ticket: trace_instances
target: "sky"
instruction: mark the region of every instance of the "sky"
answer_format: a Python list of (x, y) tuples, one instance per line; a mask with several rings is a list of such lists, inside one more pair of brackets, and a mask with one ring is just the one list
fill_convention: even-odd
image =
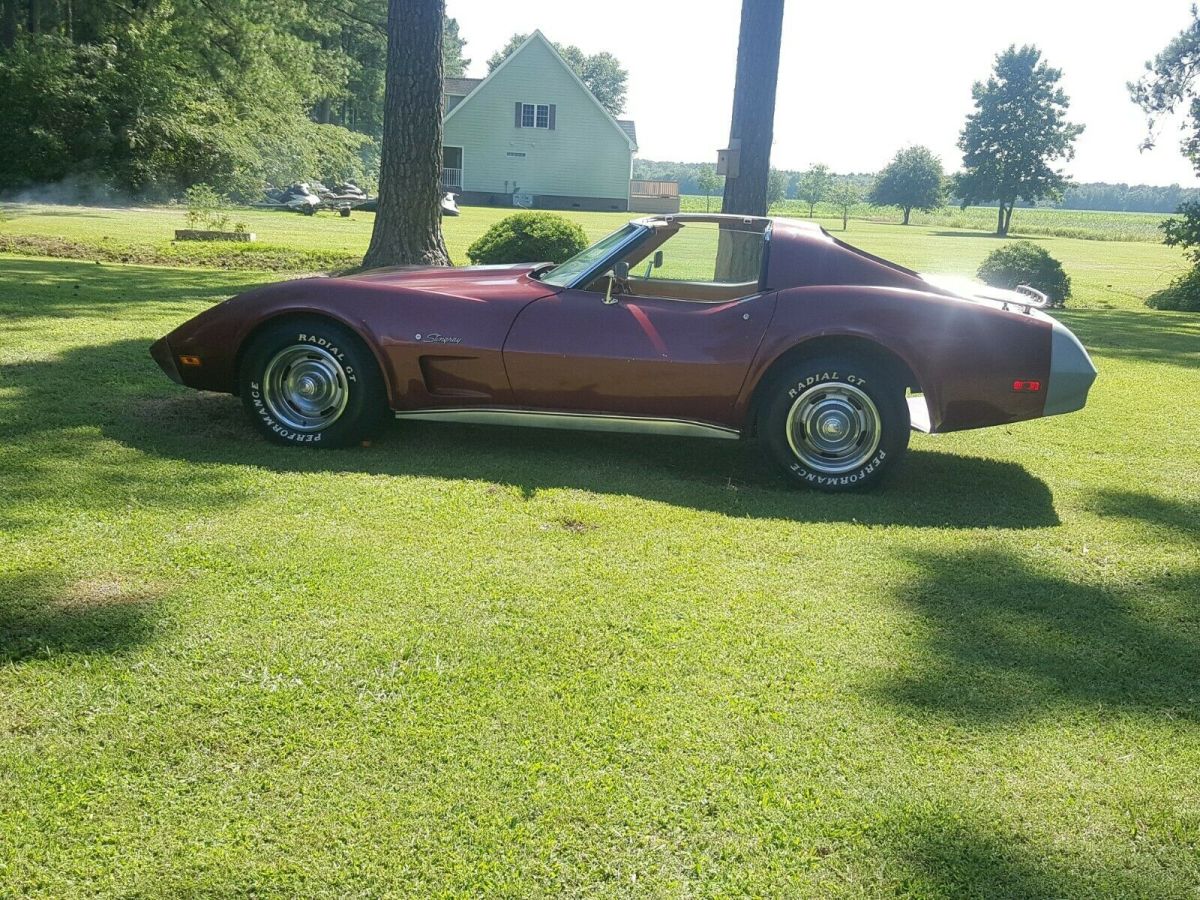
[[(918, 143), (930, 146), (950, 172), (962, 164), (956, 140), (971, 105), (971, 84), (987, 78), (996, 54), (1011, 44), (1036, 43), (1049, 64), (1063, 70), (1063, 86), (1071, 100), (1070, 119), (1087, 126), (1065, 171), (1076, 180), (1200, 186), (1200, 180), (1179, 151), (1178, 122), (1162, 127), (1155, 151), (1139, 151), (1147, 130), (1144, 116), (1129, 99), (1126, 83), (1141, 76), (1145, 64), (1189, 23), (1191, 0), (1140, 0), (1132, 4), (1101, 0), (840, 0), (786, 0), (772, 162), (779, 169), (802, 169), (821, 162), (840, 172), (878, 172), (901, 146)], [(516, 33), (540, 28), (552, 41), (615, 54), (630, 72), (625, 116), (637, 120), (640, 158), (660, 160), (716, 162), (716, 150), (728, 143), (741, 0), (607, 0), (603, 4), (572, 0), (447, 0), (447, 14), (458, 18), (472, 77), (486, 75), (486, 59)]]

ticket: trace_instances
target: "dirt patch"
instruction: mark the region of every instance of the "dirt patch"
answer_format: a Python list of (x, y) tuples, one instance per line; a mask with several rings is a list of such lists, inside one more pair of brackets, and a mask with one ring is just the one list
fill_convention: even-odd
[(147, 604), (154, 599), (157, 593), (144, 584), (131, 583), (114, 576), (101, 576), (97, 577), (81, 579), (70, 586), (64, 594), (56, 599), (53, 605), (61, 611), (70, 611)]
[(564, 517), (556, 520), (556, 524), (564, 530), (573, 533), (585, 533), (596, 529), (597, 526), (572, 517)]

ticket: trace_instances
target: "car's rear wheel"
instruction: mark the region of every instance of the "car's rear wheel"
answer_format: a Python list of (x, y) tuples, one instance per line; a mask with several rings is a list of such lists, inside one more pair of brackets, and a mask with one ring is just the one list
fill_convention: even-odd
[(759, 437), (767, 455), (794, 482), (832, 493), (873, 487), (892, 469), (908, 447), (910, 423), (904, 394), (905, 385), (884, 366), (851, 357), (826, 357), (798, 362), (789, 366), (766, 385), (760, 402)]
[(240, 392), (244, 405), (261, 434), (278, 443), (330, 447), (353, 445), (371, 436), (387, 417), (386, 391), (373, 356), (359, 338), (345, 327), (323, 319), (295, 318), (270, 325), (254, 337), (244, 353), (240, 373)]

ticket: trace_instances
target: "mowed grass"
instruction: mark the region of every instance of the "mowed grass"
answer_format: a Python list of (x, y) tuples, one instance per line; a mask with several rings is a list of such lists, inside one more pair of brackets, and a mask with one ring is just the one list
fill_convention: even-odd
[[(370, 239), (375, 216), (357, 212), (348, 220), (326, 212), (313, 217), (273, 211), (239, 210), (232, 215), (260, 237), (259, 244), (172, 242), (173, 230), (184, 226), (184, 209), (164, 207), (130, 209), (55, 206), (9, 205), (4, 208), (6, 220), (0, 222), (0, 248), (55, 256), (70, 244), (68, 254), (90, 259), (308, 272), (359, 265)], [(1122, 242), (1084, 238), (1016, 234), (1014, 238), (1034, 240), (1060, 260), (1073, 280), (1072, 308), (1140, 308), (1146, 296), (1162, 288), (1187, 267), (1179, 250), (1143, 241)], [(1005, 242), (984, 231), (929, 225), (904, 226), (891, 222), (853, 220), (843, 233), (840, 218), (817, 218), (835, 237), (923, 272), (973, 276), (987, 254)], [(463, 207), (461, 216), (443, 220), (445, 239), (454, 264), (468, 265), (467, 248), (493, 224), (513, 211), (501, 208)], [(622, 213), (568, 212), (592, 241), (622, 226), (634, 214)], [(1120, 219), (1130, 214), (1099, 214)], [(1018, 210), (1034, 214), (1056, 211)]]
[[(1083, 413), (984, 431), (914, 439), (911, 455), (882, 492), (834, 497), (789, 489), (743, 444), (414, 424), (394, 425), (369, 448), (309, 453), (263, 443), (231, 397), (197, 394), (171, 384), (147, 357), (147, 344), (184, 319), (270, 274), (0, 256), (0, 895), (57, 897), (93, 895), (348, 896), (1194, 896), (1200, 872), (1200, 476), (1197, 472), (1200, 319), (1141, 309), (1139, 291), (1179, 260), (1155, 246), (1046, 239), (1076, 279), (1079, 307), (1062, 315), (1092, 351), (1102, 374)], [(969, 268), (996, 240), (853, 222), (848, 239), (912, 265)], [(282, 217), (297, 243), (366, 239), (367, 221)], [(453, 252), (496, 211), (466, 212), (446, 228)], [(581, 216), (592, 235), (610, 230), (621, 217)], [(139, 241), (137, 219), (99, 226)]]
[[(1068, 237), (1092, 240), (1161, 242), (1164, 236), (1159, 223), (1170, 217), (1169, 213), (1120, 212), (1038, 208), (1018, 208), (1013, 214), (1012, 231), (1013, 236), (1039, 236)], [(914, 211), (910, 219), (913, 225), (929, 225), (990, 232), (996, 228), (996, 208), (945, 206), (932, 212)], [(882, 208), (859, 204), (851, 210), (852, 218), (882, 223), (901, 222), (903, 212), (897, 208)], [(685, 195), (680, 198), (683, 211), (700, 212), (719, 209), (721, 198)], [(772, 207), (772, 214), (809, 219), (808, 203), (795, 199), (783, 201)], [(841, 209), (827, 201), (815, 205), (814, 216), (837, 224), (840, 229), (842, 218)]]

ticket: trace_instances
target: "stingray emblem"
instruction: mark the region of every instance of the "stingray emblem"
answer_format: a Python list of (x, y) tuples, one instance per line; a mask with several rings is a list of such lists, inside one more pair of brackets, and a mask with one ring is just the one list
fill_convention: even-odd
[(424, 334), (416, 333), (413, 338), (418, 342), (429, 343), (456, 344), (461, 343), (462, 338), (456, 337), (450, 337), (435, 333)]

